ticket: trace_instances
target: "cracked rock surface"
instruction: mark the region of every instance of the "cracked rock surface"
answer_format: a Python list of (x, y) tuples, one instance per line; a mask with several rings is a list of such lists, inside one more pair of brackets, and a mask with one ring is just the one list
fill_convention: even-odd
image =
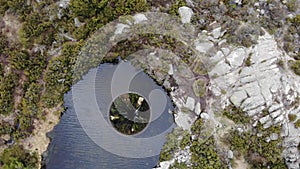
[[(292, 148), (299, 143), (299, 129), (295, 129), (293, 122), (289, 122), (288, 117), (289, 114), (295, 114), (299, 119), (300, 110), (299, 105), (300, 83), (300, 79), (288, 70), (286, 65), (279, 65), (279, 61), (286, 63), (287, 55), (277, 47), (277, 44), (273, 37), (267, 33), (259, 37), (258, 44), (250, 48), (236, 48), (229, 46), (218, 51), (210, 60), (216, 64), (209, 73), (211, 78), (211, 83), (210, 90), (220, 99), (223, 108), (229, 104), (233, 104), (237, 107), (241, 107), (254, 121), (253, 125), (259, 123), (263, 124), (263, 128), (267, 129), (272, 125), (284, 125), (281, 136), (285, 138), (286, 146), (286, 150), (283, 154), (286, 158), (287, 165), (291, 168), (299, 168), (299, 151)], [(274, 140), (278, 139), (278, 135), (272, 134), (269, 140)], [(265, 109), (269, 114), (262, 114)], [(296, 143), (290, 145), (292, 141)], [(250, 63), (246, 64), (247, 59)], [(221, 91), (227, 91), (222, 93)]]

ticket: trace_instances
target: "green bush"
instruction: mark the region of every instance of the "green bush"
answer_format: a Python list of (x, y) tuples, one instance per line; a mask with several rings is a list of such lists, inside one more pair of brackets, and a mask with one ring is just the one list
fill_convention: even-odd
[(197, 141), (193, 141), (190, 150), (192, 153), (191, 162), (193, 166), (192, 168), (195, 169), (213, 169), (217, 168), (220, 169), (224, 169), (226, 168), (222, 161), (221, 160), (216, 150), (214, 138), (212, 137), (211, 137), (205, 141), (206, 142), (201, 143)]
[[(73, 23), (74, 17), (78, 17), (80, 21), (87, 23), (76, 30), (71, 31), (75, 37), (79, 40), (87, 38), (89, 34), (93, 33), (93, 32), (109, 22), (110, 22), (116, 19), (120, 16), (124, 15), (128, 15), (141, 12), (145, 12), (149, 9), (149, 5), (146, 0), (115, 0), (107, 1), (109, 0), (99, 1), (92, 1), (92, 2), (85, 0), (72, 0), (69, 7), (72, 12), (67, 12), (66, 17), (68, 21), (64, 21), (61, 25), (65, 25), (70, 22)], [(71, 28), (65, 28), (66, 31)]]
[(0, 17), (3, 16), (8, 9), (9, 7), (7, 3), (7, 0), (0, 0)]
[(27, 47), (31, 47), (34, 43), (43, 45), (47, 45), (50, 46), (54, 40), (55, 38), (55, 33), (56, 29), (53, 27), (52, 22), (45, 18), (48, 18), (44, 16), (43, 15), (43, 14), (36, 12), (31, 12), (30, 15), (27, 15), (20, 31), (22, 44), (26, 46)]
[(20, 146), (17, 145), (10, 148), (5, 149), (3, 153), (0, 156), (0, 162), (3, 166), (3, 168), (12, 169), (20, 169), (16, 167), (21, 167), (25, 169), (28, 168), (33, 169), (37, 168), (37, 164), (38, 160), (37, 153), (31, 153), (27, 150), (26, 150), (21, 146)]
[(5, 50), (7, 47), (7, 42), (8, 44), (7, 39), (4, 35), (3, 36), (1, 32), (0, 31), (0, 55), (2, 55), (2, 54)]
[(47, 72), (46, 72), (43, 80), (45, 81), (46, 85), (46, 89), (45, 93), (42, 98), (42, 101), (45, 107), (49, 107), (48, 108), (56, 106), (59, 103), (63, 102), (63, 96), (66, 92), (70, 90), (70, 88), (73, 83), (73, 79), (72, 75), (73, 69), (72, 69), (75, 62), (75, 58), (76, 58), (79, 51), (80, 47), (78, 44), (70, 43), (65, 43), (62, 50), (62, 55), (54, 58), (48, 63), (48, 68)]
[[(282, 138), (278, 138), (278, 140), (271, 141), (267, 142), (266, 137), (273, 133), (280, 135), (281, 127), (279, 126), (272, 126), (267, 129), (263, 129), (262, 125), (259, 124), (255, 129), (248, 131), (241, 132), (236, 130), (231, 130), (225, 139), (224, 139), (226, 143), (230, 145), (234, 152), (245, 157), (249, 164), (251, 164), (252, 168), (260, 168), (264, 169), (271, 168), (275, 168), (279, 169), (280, 168), (285, 169), (286, 167), (283, 158), (280, 156), (283, 150), (282, 143)], [(263, 136), (259, 137), (256, 135), (259, 131)]]
[(172, 132), (167, 135), (167, 141), (165, 145), (163, 147), (160, 154), (160, 161), (167, 161), (173, 158), (173, 155), (180, 145), (180, 143), (178, 139), (178, 137), (180, 134), (180, 129), (174, 129)]
[(298, 115), (292, 114), (288, 114), (288, 118), (290, 122), (292, 122), (296, 120), (297, 116)]
[(0, 76), (0, 113), (3, 114), (8, 114), (12, 112), (14, 103), (13, 101), (13, 97), (14, 89), (16, 85), (17, 77), (15, 74), (11, 73), (9, 73), (4, 76)]
[(31, 5), (27, 5), (27, 2), (23, 0), (9, 0), (5, 5), (6, 9), (8, 9), (12, 12), (20, 16), (18, 17), (22, 19), (22, 20), (29, 14), (32, 9), (32, 6)]
[(247, 67), (251, 66), (251, 54), (246, 60), (245, 64)]
[(188, 168), (187, 164), (184, 163), (180, 163), (176, 160), (173, 165), (170, 166), (169, 169), (188, 169)]
[(183, 149), (187, 146), (190, 145), (191, 141), (191, 136), (189, 132), (190, 131), (185, 130), (182, 135), (183, 138), (182, 139), (180, 142), (180, 148)]
[(300, 119), (298, 119), (295, 123), (295, 127), (298, 128), (300, 128)]
[(15, 123), (19, 123), (20, 124), (20, 128), (14, 132), (14, 135), (15, 139), (26, 138), (24, 137), (29, 136), (34, 128), (33, 121), (33, 119), (36, 119), (40, 117), (42, 113), (41, 108), (39, 104), (41, 91), (42, 87), (40, 84), (36, 83), (31, 83), (25, 91), (24, 97), (22, 98), (21, 102), (18, 107), (19, 111), (20, 109), (19, 115), (16, 120)]
[(4, 64), (2, 63), (0, 63), (0, 76), (4, 76)]
[(224, 115), (231, 120), (238, 124), (248, 124), (250, 121), (250, 117), (248, 117), (248, 116), (242, 109), (237, 107), (233, 105), (230, 105), (224, 109), (223, 114)]
[(290, 11), (296, 12), (295, 11), (297, 10), (298, 6), (297, 0), (289, 0), (286, 5)]
[(192, 134), (197, 135), (195, 136), (200, 136), (201, 132), (202, 131), (204, 126), (203, 127), (204, 123), (203, 119), (199, 118), (200, 119), (197, 119), (191, 127), (191, 130)]
[(29, 62), (27, 67), (25, 68), (24, 73), (29, 79), (29, 81), (30, 83), (38, 81), (42, 76), (42, 74), (46, 68), (47, 64), (47, 55), (42, 55), (42, 53), (40, 52), (35, 52), (37, 53), (33, 53), (30, 58), (30, 62)]
[(297, 61), (290, 61), (289, 63), (290, 67), (296, 75), (300, 76), (300, 60), (295, 60)]
[(240, 155), (243, 154), (247, 153), (250, 147), (250, 139), (251, 135), (250, 132), (240, 132), (236, 130), (234, 130), (230, 132), (228, 140), (227, 140), (230, 144), (232, 149), (239, 153)]
[(174, 2), (170, 8), (170, 10), (168, 12), (169, 14), (174, 15), (179, 15), (178, 10), (179, 8), (186, 5), (185, 1), (183, 0), (176, 0), (176, 2)]
[(9, 58), (10, 63), (14, 69), (21, 70), (23, 70), (28, 67), (30, 60), (30, 54), (26, 51), (25, 50), (19, 51), (15, 50), (11, 52), (10, 59)]
[(7, 123), (3, 122), (0, 126), (0, 135), (6, 134), (10, 134), (12, 129), (9, 123)]

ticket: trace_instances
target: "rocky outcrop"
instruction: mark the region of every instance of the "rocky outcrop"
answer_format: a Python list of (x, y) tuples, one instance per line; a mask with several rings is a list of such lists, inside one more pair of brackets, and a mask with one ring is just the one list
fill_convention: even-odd
[[(264, 124), (264, 128), (268, 128), (272, 124), (283, 124), (287, 122), (287, 114), (297, 111), (299, 112), (296, 102), (298, 102), (298, 97), (300, 92), (299, 87), (299, 78), (290, 73), (285, 66), (279, 66), (278, 62), (286, 62), (286, 54), (277, 48), (277, 44), (273, 37), (267, 33), (258, 39), (258, 44), (251, 48), (233, 48), (231, 47), (223, 48), (214, 55), (211, 59), (217, 65), (209, 72), (211, 79), (211, 89), (215, 96), (220, 96), (224, 106), (230, 102), (236, 106), (241, 108), (249, 114), (254, 120)], [(263, 115), (263, 110), (267, 111), (268, 115)], [(221, 91), (225, 91), (227, 92), (222, 94)]]
[[(221, 48), (210, 60), (216, 64), (209, 72), (211, 79), (211, 84), (210, 88), (214, 95), (218, 97), (223, 108), (229, 104), (233, 104), (237, 107), (241, 107), (253, 120), (253, 126), (257, 126), (257, 123), (261, 123), (266, 130), (272, 125), (283, 125), (283, 131), (280, 137), (285, 137), (285, 142), (296, 141), (297, 146), (299, 142), (298, 136), (300, 132), (294, 126), (288, 119), (288, 114), (294, 114), (298, 116), (300, 112), (299, 106), (300, 84), (300, 79), (291, 72), (286, 64), (289, 56), (277, 47), (277, 44), (273, 37), (266, 32), (264, 36), (259, 37), (258, 44), (250, 48), (240, 47), (236, 48), (229, 46)], [(299, 168), (298, 151), (286, 142), (286, 151), (283, 153), (285, 157), (287, 165), (291, 168)], [(266, 141), (277, 140), (279, 136), (273, 132)]]
[(191, 8), (184, 6), (182, 7), (180, 7), (178, 11), (181, 18), (181, 22), (184, 23), (190, 23), (192, 15), (193, 15), (193, 12)]

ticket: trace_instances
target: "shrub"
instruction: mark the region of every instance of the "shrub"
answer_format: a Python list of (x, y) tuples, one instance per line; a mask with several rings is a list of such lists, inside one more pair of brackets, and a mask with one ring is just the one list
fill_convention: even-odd
[(296, 120), (297, 116), (298, 115), (292, 114), (288, 114), (288, 118), (290, 122), (292, 122)]
[(22, 51), (16, 51), (16, 50), (11, 52), (10, 59), (9, 58), (10, 63), (14, 69), (20, 70), (24, 70), (28, 65), (30, 61), (30, 56), (28, 52), (24, 50)]
[(164, 145), (160, 154), (160, 161), (167, 161), (171, 159), (172, 157), (173, 159), (173, 155), (178, 148), (180, 143), (178, 139), (178, 137), (180, 133), (180, 129), (174, 129), (172, 132), (167, 135), (167, 140), (168, 140), (165, 145)]
[[(20, 146), (17, 145), (10, 148), (4, 150), (4, 151), (0, 156), (0, 162), (3, 166), (3, 168), (12, 169), (20, 169), (18, 168), (14, 168), (15, 167), (28, 168), (33, 169), (37, 168), (37, 164), (38, 160), (37, 153), (31, 153), (27, 150), (26, 150), (21, 146)], [(10, 168), (11, 166), (12, 168)]]
[(7, 42), (8, 43), (6, 38), (3, 34), (2, 36), (2, 33), (0, 33), (0, 55), (3, 53), (7, 46)]
[(185, 130), (182, 135), (183, 137), (181, 141), (180, 142), (180, 148), (183, 149), (191, 143), (191, 138), (190, 140), (191, 135), (190, 135), (189, 131)]
[(14, 103), (13, 102), (13, 95), (14, 89), (16, 84), (14, 83), (18, 80), (15, 78), (17, 78), (15, 74), (11, 73), (9, 73), (4, 76), (0, 76), (0, 113), (3, 114), (8, 114), (12, 112)]
[(183, 0), (178, 0), (174, 3), (173, 3), (169, 11), (168, 12), (169, 14), (174, 15), (179, 15), (178, 10), (179, 8), (186, 5), (185, 1)]
[(203, 125), (204, 123), (203, 119), (199, 118), (201, 119), (196, 120), (192, 126), (191, 128), (192, 134), (196, 134), (194, 135), (199, 136), (201, 134), (201, 130), (203, 130)]
[(300, 128), (300, 119), (298, 119), (295, 123), (295, 127), (298, 128)]
[(289, 63), (290, 67), (293, 71), (295, 74), (300, 76), (300, 60), (295, 60), (297, 61), (290, 61)]
[(187, 164), (183, 163), (180, 163), (176, 160), (174, 164), (170, 166), (170, 168), (168, 169), (187, 169), (188, 168)]
[[(227, 144), (229, 144), (234, 151), (240, 155), (244, 156), (248, 163), (254, 168), (261, 168), (265, 169), (270, 168), (285, 169), (286, 167), (283, 160), (281, 156), (283, 150), (282, 143), (283, 138), (278, 138), (278, 140), (274, 140), (272, 141), (266, 142), (266, 137), (273, 133), (280, 134), (281, 128), (280, 126), (272, 126), (268, 129), (264, 129), (260, 123), (256, 128), (248, 131), (241, 132), (235, 129), (230, 131), (225, 139)], [(257, 136), (258, 131), (263, 136)]]
[(296, 12), (295, 11), (297, 10), (298, 6), (297, 0), (289, 0), (286, 5), (290, 11)]
[(224, 115), (228, 118), (236, 123), (241, 124), (248, 124), (250, 121), (250, 117), (247, 116), (246, 112), (245, 112), (240, 108), (237, 107), (233, 105), (229, 105), (231, 106), (226, 107), (224, 111), (223, 110), (223, 115)]
[(203, 143), (201, 143), (198, 141), (193, 141), (193, 142), (190, 149), (192, 153), (191, 161), (194, 169), (209, 169), (216, 168), (221, 169), (225, 168), (225, 166), (222, 162), (216, 150), (214, 138), (212, 137), (211, 137)]
[(245, 64), (247, 67), (251, 66), (251, 56), (249, 56), (246, 60)]

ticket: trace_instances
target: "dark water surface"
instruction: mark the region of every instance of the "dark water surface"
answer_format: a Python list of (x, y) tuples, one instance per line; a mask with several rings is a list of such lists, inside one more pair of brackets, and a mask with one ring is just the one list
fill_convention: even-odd
[[(98, 146), (85, 132), (80, 124), (75, 111), (73, 103), (72, 92), (69, 92), (64, 96), (66, 111), (62, 117), (60, 122), (49, 135), (53, 139), (48, 148), (48, 154), (45, 160), (47, 169), (148, 169), (153, 167), (158, 164), (159, 159), (158, 155), (146, 158), (128, 158), (119, 156), (111, 153)], [(149, 129), (145, 129), (145, 133), (149, 133), (146, 135), (156, 135), (172, 126), (174, 127), (173, 116), (168, 113), (169, 108), (173, 109), (170, 99), (168, 97), (168, 105), (161, 117), (154, 121), (149, 127)], [(144, 83), (158, 89), (163, 89), (155, 83), (152, 79), (148, 77), (145, 73), (141, 72), (134, 78), (132, 86), (138, 90), (144, 91), (145, 84)], [(95, 80), (96, 86), (102, 86), (101, 83), (107, 83), (111, 77), (112, 73), (115, 69), (116, 65), (104, 64), (97, 69), (97, 77), (101, 77), (102, 80)], [(150, 145), (150, 146), (162, 148), (163, 142), (159, 142), (155, 145)], [(97, 95), (97, 100), (106, 97), (105, 94)], [(83, 79), (79, 85), (87, 85)], [(111, 139), (111, 144), (113, 145), (115, 141)], [(137, 137), (141, 137), (144, 135), (142, 134)], [(140, 81), (144, 82), (139, 85)], [(118, 146), (119, 142), (114, 145)]]

